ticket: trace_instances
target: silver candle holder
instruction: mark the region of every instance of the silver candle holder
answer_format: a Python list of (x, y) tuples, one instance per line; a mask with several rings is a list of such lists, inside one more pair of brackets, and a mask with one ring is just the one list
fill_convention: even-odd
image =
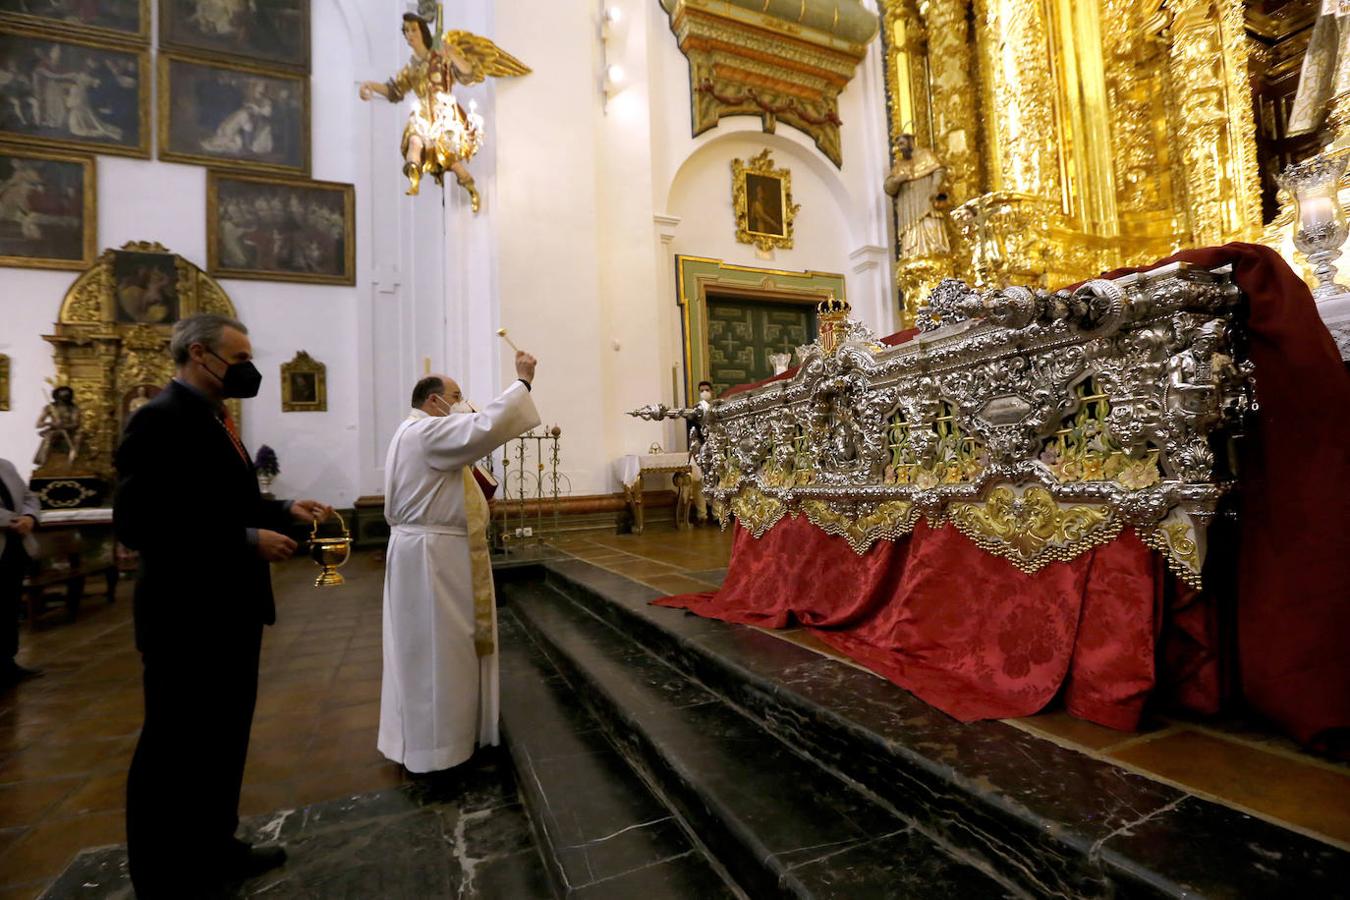
[(1296, 205), (1297, 227), (1294, 234), (1294, 246), (1302, 252), (1313, 267), (1317, 285), (1313, 290), (1314, 299), (1321, 300), (1349, 292), (1336, 281), (1337, 269), (1333, 262), (1341, 256), (1341, 248), (1350, 234), (1350, 226), (1339, 198), (1340, 186), (1350, 160), (1346, 155), (1330, 156), (1318, 155), (1288, 168), (1277, 178), (1278, 184), (1292, 195)]

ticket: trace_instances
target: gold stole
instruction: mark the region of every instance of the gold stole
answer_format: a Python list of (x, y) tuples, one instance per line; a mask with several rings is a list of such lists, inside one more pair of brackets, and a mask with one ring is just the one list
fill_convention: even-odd
[(464, 497), (474, 602), (474, 639), (476, 652), (479, 657), (491, 656), (495, 649), (493, 630), (493, 612), (494, 598), (489, 550), (487, 542), (488, 516), (488, 504), (473, 474), (472, 466), (465, 466), (462, 470)]

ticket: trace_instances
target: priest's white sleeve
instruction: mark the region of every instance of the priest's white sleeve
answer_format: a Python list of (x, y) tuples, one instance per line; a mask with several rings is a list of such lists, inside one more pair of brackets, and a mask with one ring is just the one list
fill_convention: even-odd
[(516, 381), (499, 396), (477, 413), (455, 414), (431, 419), (418, 428), (428, 464), (435, 470), (448, 470), (469, 465), (513, 438), (539, 425), (541, 421), (528, 389), (522, 382)]

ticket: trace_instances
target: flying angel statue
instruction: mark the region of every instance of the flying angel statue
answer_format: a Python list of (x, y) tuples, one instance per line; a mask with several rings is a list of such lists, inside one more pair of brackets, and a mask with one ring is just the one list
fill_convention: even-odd
[(401, 147), (409, 196), (418, 194), (422, 174), (429, 174), (441, 185), (445, 171), (450, 171), (469, 195), (473, 212), (479, 212), (481, 199), (466, 164), (479, 150), (483, 141), (483, 121), (472, 101), (468, 110), (459, 104), (453, 92), (455, 84), (469, 85), (480, 83), (488, 77), (513, 77), (529, 74), (531, 69), (486, 38), (465, 31), (447, 30), (436, 45), (428, 21), (415, 13), (405, 13), (401, 30), (413, 53), (408, 64), (387, 82), (363, 82), (358, 93), (364, 101), (377, 94), (396, 104), (410, 93), (416, 97), (403, 132)]

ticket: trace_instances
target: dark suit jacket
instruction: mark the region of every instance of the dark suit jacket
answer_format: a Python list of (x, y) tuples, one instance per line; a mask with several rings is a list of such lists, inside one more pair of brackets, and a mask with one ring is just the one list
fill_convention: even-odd
[(136, 587), (134, 606), (137, 646), (142, 652), (207, 645), (276, 619), (269, 567), (247, 538), (250, 527), (283, 531), (291, 525), (285, 502), (262, 499), (252, 462), (242, 458), (208, 399), (176, 381), (136, 412), (127, 425), (116, 455), (118, 481), (114, 505), (115, 531), (120, 542), (140, 553), (141, 570)]

